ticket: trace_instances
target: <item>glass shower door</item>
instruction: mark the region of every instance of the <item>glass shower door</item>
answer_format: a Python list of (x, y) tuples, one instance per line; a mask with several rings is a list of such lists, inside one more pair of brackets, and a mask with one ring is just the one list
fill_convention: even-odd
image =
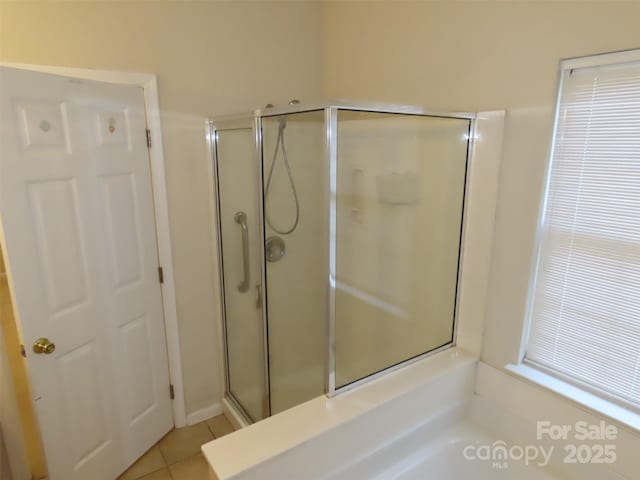
[(471, 124), (469, 119), (337, 109), (337, 121), (335, 302), (335, 388), (342, 388), (391, 367), (453, 343), (469, 140)]
[(323, 394), (325, 370), (327, 298), (328, 294), (328, 166), (325, 160), (325, 146), (324, 109), (305, 112), (266, 117), (262, 121), (265, 248), (266, 264), (266, 292), (269, 333), (269, 357), (271, 413), (274, 414)]
[(226, 370), (227, 391), (248, 417), (254, 422), (269, 416), (268, 386), (265, 361), (265, 336), (261, 296), (262, 268), (259, 192), (259, 170), (255, 153), (255, 140), (252, 121), (236, 122), (214, 126), (215, 172), (217, 176), (217, 198), (219, 229), (223, 291), (224, 332), (226, 339)]

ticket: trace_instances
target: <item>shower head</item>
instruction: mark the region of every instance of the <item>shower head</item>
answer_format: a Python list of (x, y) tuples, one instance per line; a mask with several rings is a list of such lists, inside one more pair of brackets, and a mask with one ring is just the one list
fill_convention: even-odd
[[(279, 128), (282, 132), (286, 126), (287, 115), (282, 115), (279, 119)], [(293, 99), (289, 101), (288, 106), (292, 106), (300, 104), (300, 100), (296, 99)]]

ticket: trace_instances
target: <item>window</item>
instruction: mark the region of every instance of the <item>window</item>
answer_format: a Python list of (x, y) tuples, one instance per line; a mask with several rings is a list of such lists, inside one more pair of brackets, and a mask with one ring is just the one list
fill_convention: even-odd
[(640, 408), (640, 50), (564, 61), (561, 66), (561, 81), (547, 189), (543, 206), (539, 248), (530, 304), (530, 328), (525, 360), (550, 372), (590, 388), (598, 393), (629, 406)]

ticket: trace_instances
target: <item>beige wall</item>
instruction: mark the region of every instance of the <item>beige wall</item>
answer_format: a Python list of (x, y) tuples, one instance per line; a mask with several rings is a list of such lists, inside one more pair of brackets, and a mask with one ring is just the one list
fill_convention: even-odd
[(322, 6), (316, 2), (162, 2), (11, 2), (1, 1), (0, 6), (0, 60), (4, 61), (154, 73), (158, 75), (162, 115), (177, 299), (187, 411), (192, 412), (218, 401), (222, 395), (222, 381), (219, 377), (217, 274), (214, 267), (211, 241), (209, 196), (210, 182), (204, 133), (204, 116), (248, 110), (269, 102), (282, 105), (292, 98), (307, 99), (321, 94)]
[(330, 96), (426, 105), (434, 109), (467, 111), (507, 109), (498, 203), (484, 350), (485, 360), (499, 367), (517, 358), (533, 249), (533, 242), (544, 169), (548, 155), (559, 60), (563, 58), (640, 47), (640, 2), (540, 2), (481, 2), (327, 2), (325, 9), (325, 91)]
[(640, 47), (640, 2), (588, 1), (513, 1), (397, 1), (369, 2), (327, 1), (325, 9), (325, 91), (330, 96), (426, 105), (435, 109), (452, 109), (472, 111), (550, 105), (554, 96), (559, 58)]

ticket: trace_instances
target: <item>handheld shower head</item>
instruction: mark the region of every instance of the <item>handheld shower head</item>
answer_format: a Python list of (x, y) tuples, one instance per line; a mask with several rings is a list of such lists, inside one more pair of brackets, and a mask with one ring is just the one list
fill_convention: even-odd
[(284, 131), (286, 127), (287, 119), (286, 114), (278, 117), (278, 133), (272, 161), (270, 166), (265, 188), (265, 202), (268, 201), (274, 170), (278, 156), (278, 152), (281, 148), (282, 154), (282, 163), (286, 171), (295, 206), (295, 216), (290, 227), (283, 229), (279, 229), (272, 223), (268, 206), (265, 209), (265, 218), (268, 225), (277, 233), (283, 235), (287, 235), (294, 232), (298, 225), (300, 216), (300, 206), (297, 191), (290, 164), (288, 159)]

